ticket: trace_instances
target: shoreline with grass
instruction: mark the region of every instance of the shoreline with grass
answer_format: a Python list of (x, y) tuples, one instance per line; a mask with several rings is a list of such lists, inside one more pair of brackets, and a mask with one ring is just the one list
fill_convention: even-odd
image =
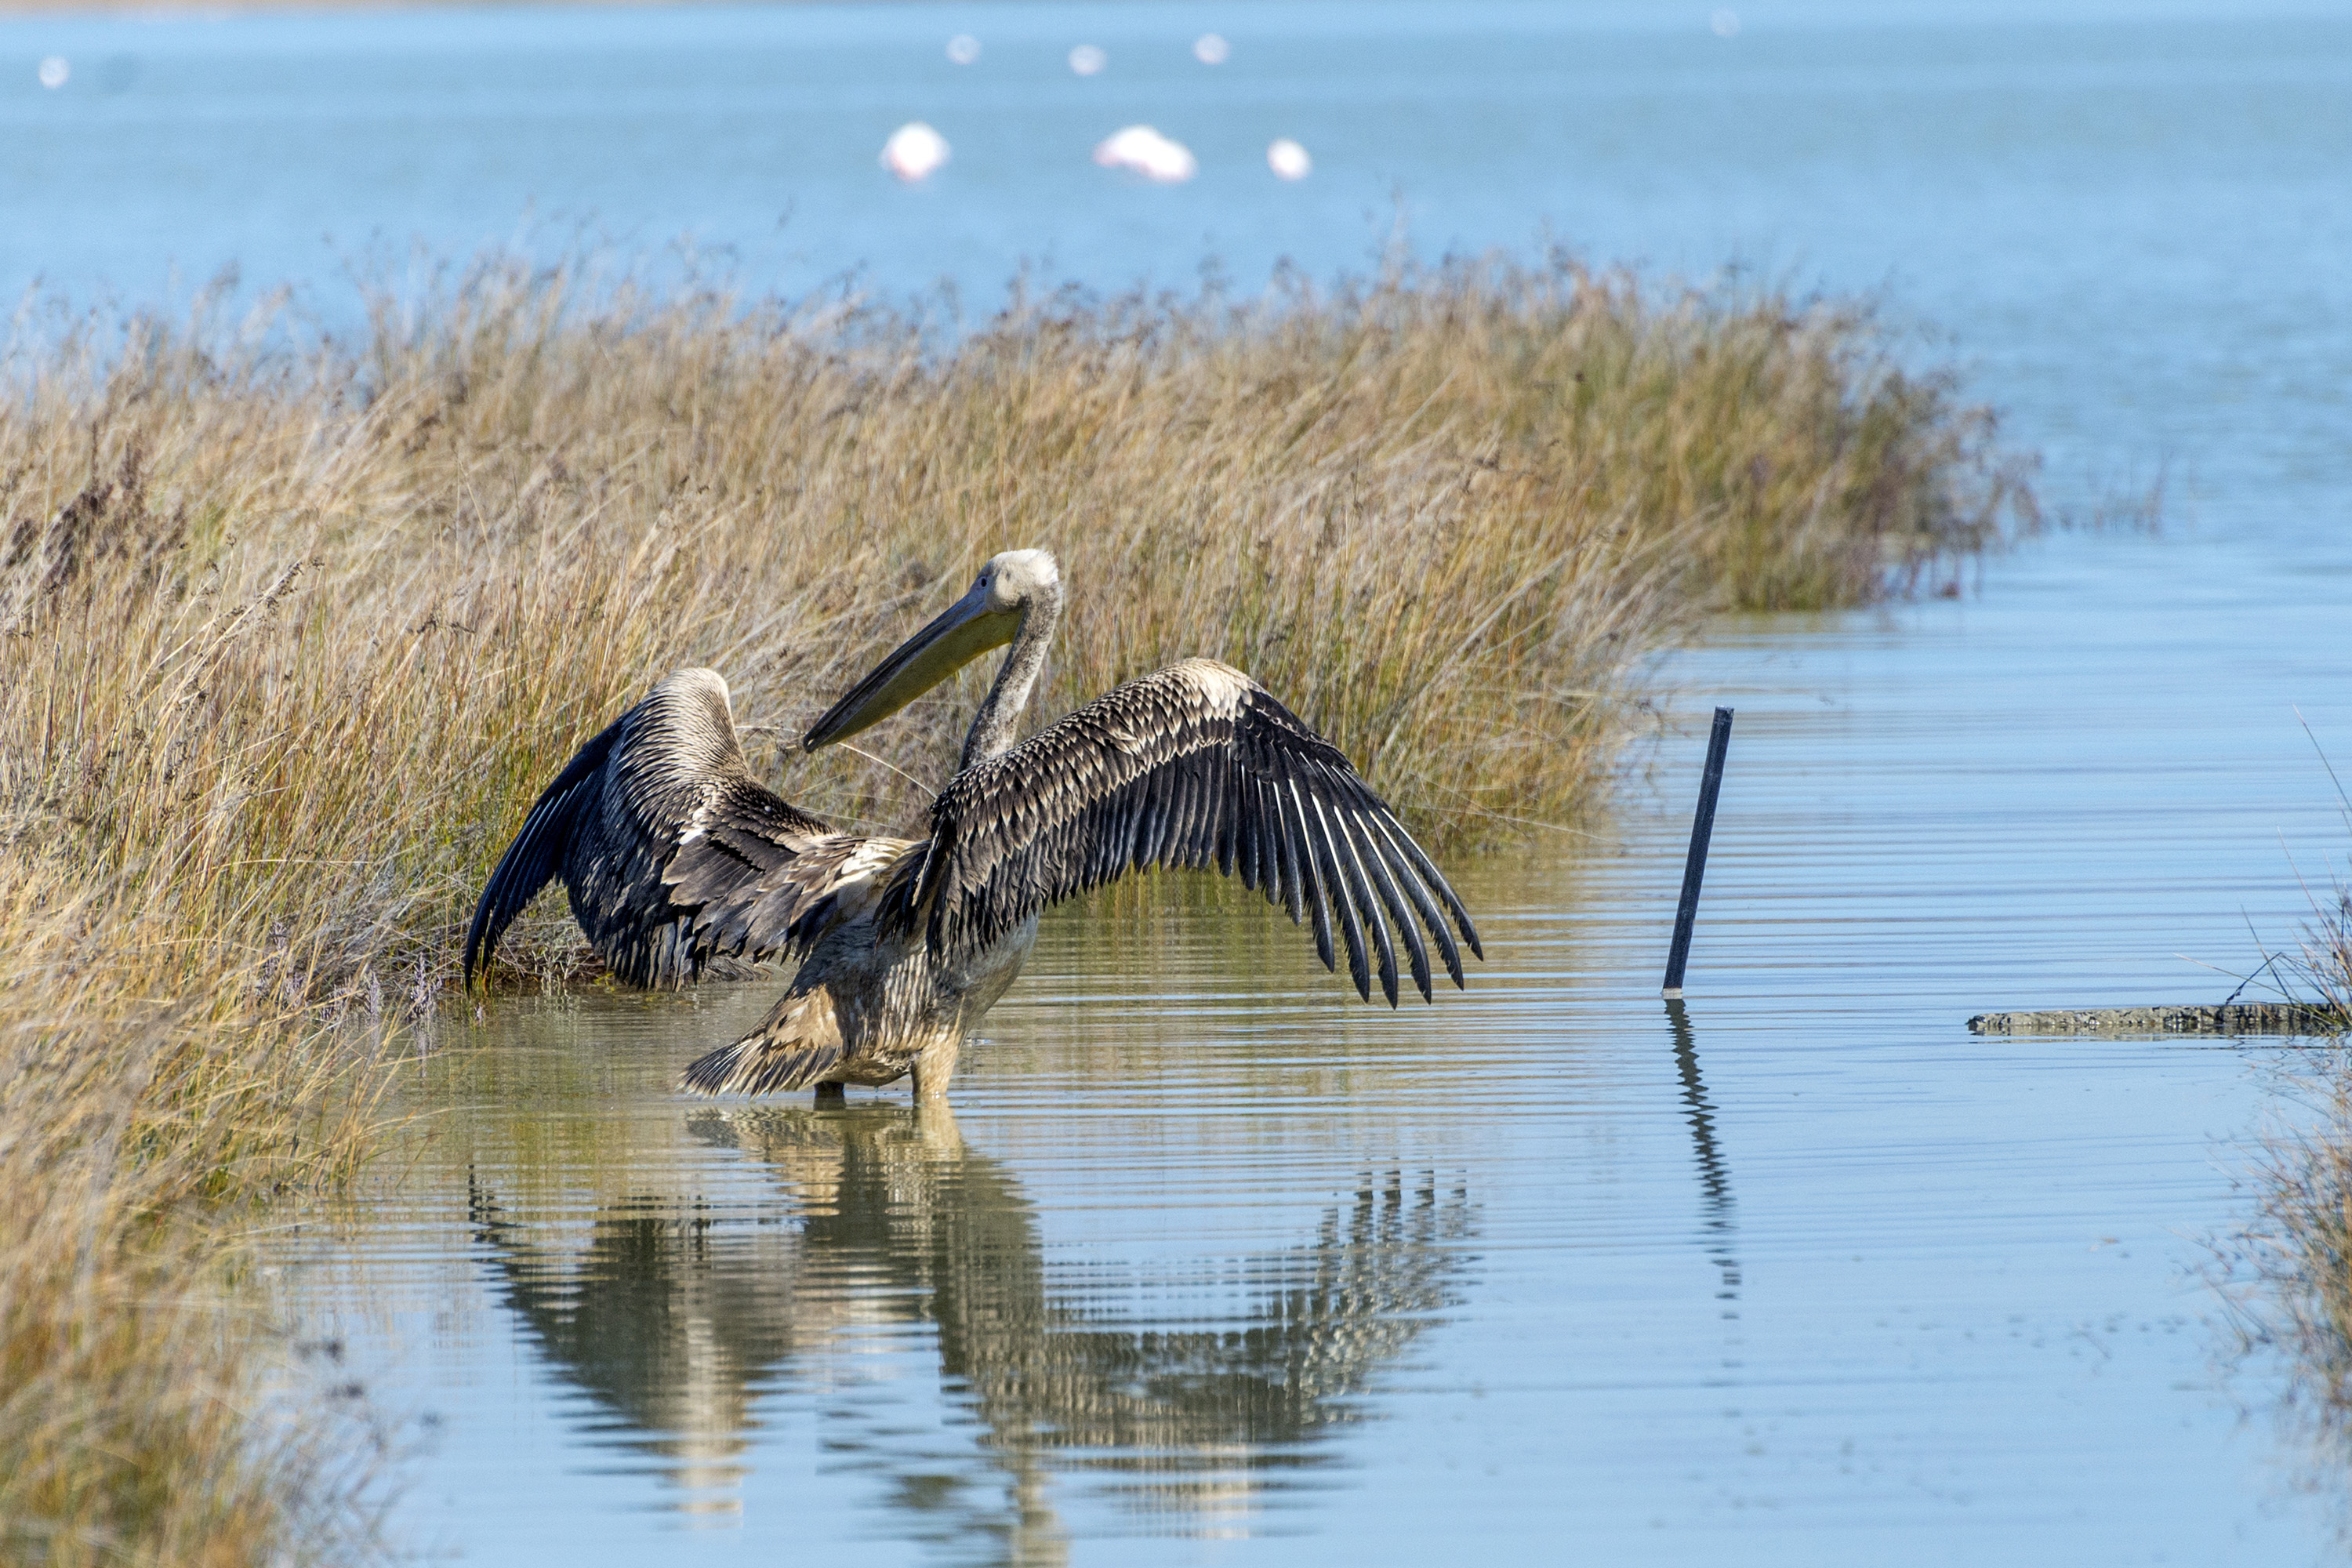
[[(846, 826), (905, 828), (942, 765), (982, 678), (971, 675), (866, 738), (885, 766), (784, 744), (980, 559), (1005, 547), (1055, 550), (1073, 600), (1037, 721), (1154, 667), (1203, 654), (1243, 667), (1343, 749), (1432, 847), (1462, 853), (1591, 816), (1650, 708), (1652, 662), (1723, 611), (1838, 608), (1955, 582), (1962, 563), (2034, 524), (2029, 467), (1948, 374), (1906, 373), (1866, 308), (1761, 290), (1693, 290), (1562, 265), (1455, 264), (1245, 303), (1052, 295), (953, 339), (886, 308), (576, 293), (571, 275), (494, 259), (421, 304), (374, 307), (373, 333), (354, 346), (139, 322), (15, 349), (0, 419), (0, 791), (12, 939), (0, 961), (0, 1168), (10, 1180), (1, 1273), (0, 1553), (57, 1563), (333, 1556), (363, 1534), (351, 1469), (265, 1410), (270, 1331), (235, 1306), (239, 1227), (342, 1180), (383, 1138), (371, 1113), (387, 1035), (428, 1021), (451, 990), (471, 901), (530, 799), (581, 742), (673, 668), (704, 663), (728, 679), (754, 769), (793, 803)], [(559, 898), (509, 932), (499, 983), (553, 983), (594, 972)]]

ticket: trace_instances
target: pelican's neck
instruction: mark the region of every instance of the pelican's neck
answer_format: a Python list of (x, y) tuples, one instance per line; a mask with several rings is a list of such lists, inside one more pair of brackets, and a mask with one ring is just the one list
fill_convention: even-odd
[(975, 715), (959, 765), (959, 773), (1012, 749), (1016, 725), (1038, 677), (1063, 609), (1060, 585), (1055, 582), (1033, 595), (1024, 612), (1020, 629), (991, 689)]

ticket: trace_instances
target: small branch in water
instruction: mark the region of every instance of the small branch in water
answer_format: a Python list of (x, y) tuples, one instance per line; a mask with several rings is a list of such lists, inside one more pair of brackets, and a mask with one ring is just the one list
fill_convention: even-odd
[(2235, 1003), (2242, 993), (2266, 971), (2271, 969), (2284, 954), (2272, 952), (2266, 959), (2264, 964), (2244, 979), (2222, 1003), (2225, 1007)]
[(2319, 743), (2307, 721), (2297, 707), (2293, 710), (2315, 748), (2336, 791), (2345, 814), (2347, 826), (2352, 826), (2352, 795), (2348, 795), (2341, 780), (2336, 773), (2324, 747)]
[[(2266, 952), (2265, 962), (2253, 972), (2242, 979), (2239, 984), (2222, 1003), (2225, 1007), (2236, 1002), (2240, 994), (2266, 971), (2271, 971), (2283, 953), (2268, 952), (2251, 920), (2251, 916), (2242, 905), (2241, 913), (2257, 951)], [(2286, 995), (2282, 989), (2282, 997)]]
[[(2268, 965), (2260, 966), (2250, 974), (2242, 975), (2224, 966), (2176, 952), (2173, 956), (2181, 961), (2240, 981), (2238, 988), (2232, 992), (2230, 1000), (2233, 1002), (2238, 994), (2255, 981)], [(2283, 1004), (2297, 1005), (2294, 997), (2274, 984), (2272, 988), (2277, 992)]]

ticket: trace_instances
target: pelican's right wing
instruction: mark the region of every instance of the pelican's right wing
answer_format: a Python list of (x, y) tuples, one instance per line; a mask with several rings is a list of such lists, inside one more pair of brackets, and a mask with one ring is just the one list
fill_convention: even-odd
[(1425, 926), (1457, 986), (1462, 966), (1441, 903), (1474, 952), (1484, 952), (1463, 903), (1422, 848), (1341, 754), (1245, 674), (1212, 660), (1192, 658), (1123, 686), (1055, 723), (1022, 745), (960, 774), (933, 805), (931, 839), (885, 898), (882, 919), (923, 932), (932, 952), (952, 955), (983, 949), (1041, 909), (1148, 866), (1221, 869), (1311, 921), (1325, 966), (1336, 968), (1332, 928), (1335, 910), (1355, 984), (1369, 1000), (1373, 961), (1390, 1004), (1398, 998), (1395, 937), (1402, 941), (1416, 986), (1430, 997), (1430, 963), (1421, 932)]
[(737, 739), (724, 680), (706, 668), (676, 673), (583, 749), (541, 795), (480, 896), (466, 942), (465, 977), (487, 967), (501, 932), (551, 879), (562, 878), (575, 917), (614, 974), (639, 985), (674, 984), (696, 977), (712, 956), (786, 957), (813, 937), (845, 872), (856, 875), (863, 837), (835, 833), (750, 778)]

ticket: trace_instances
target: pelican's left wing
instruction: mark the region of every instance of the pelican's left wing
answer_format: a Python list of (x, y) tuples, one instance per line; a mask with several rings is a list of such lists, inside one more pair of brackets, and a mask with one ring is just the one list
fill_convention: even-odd
[(561, 877), (582, 930), (615, 975), (635, 985), (669, 985), (698, 978), (713, 958), (785, 959), (801, 952), (845, 907), (871, 901), (864, 889), (889, 861), (888, 842), (840, 834), (782, 799), (749, 775), (724, 680), (714, 670), (689, 668), (676, 672), (583, 747), (539, 798), (491, 875), (478, 904), (464, 948), (464, 978), (487, 970), (502, 932), (549, 881)]
[(885, 900), (882, 920), (923, 935), (933, 952), (948, 956), (982, 950), (1045, 906), (1104, 885), (1135, 868), (1213, 868), (1239, 877), (1298, 919), (1311, 917), (1319, 957), (1336, 968), (1332, 928), (1335, 915), (1358, 990), (1369, 1000), (1373, 963), (1391, 1005), (1398, 1000), (1396, 938), (1402, 938), (1414, 982), (1426, 1000), (1432, 989), (1425, 926), (1455, 984), (1463, 983), (1460, 962), (1441, 903), (1473, 952), (1484, 955), (1474, 926), (1453, 889), (1383, 802), (1369, 789), (1341, 752), (1306, 726), (1247, 675), (1211, 659), (1191, 659), (1124, 685), (1055, 723), (1022, 745), (961, 773), (933, 804), (930, 843), (908, 860)]

